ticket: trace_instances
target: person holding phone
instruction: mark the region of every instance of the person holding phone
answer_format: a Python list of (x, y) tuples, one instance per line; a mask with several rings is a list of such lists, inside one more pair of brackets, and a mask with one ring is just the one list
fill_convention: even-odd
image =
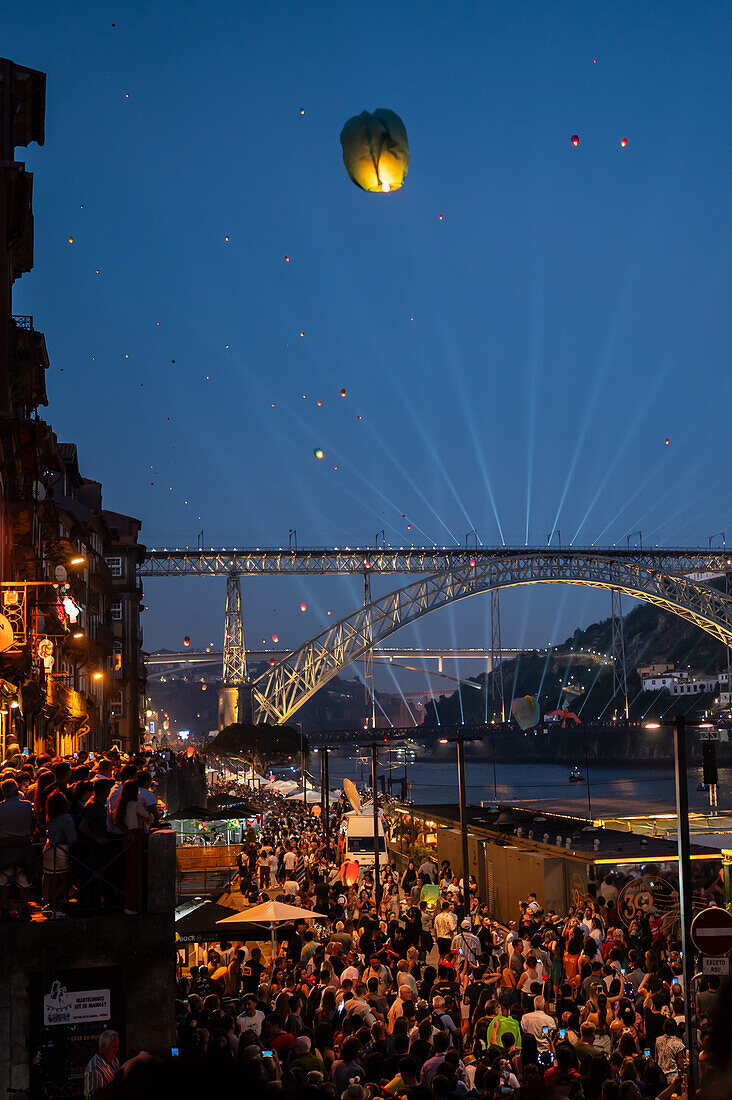
[(521, 1029), (524, 1035), (532, 1035), (536, 1040), (538, 1052), (550, 1050), (548, 1032), (556, 1027), (556, 1020), (546, 1012), (546, 1005), (543, 995), (536, 995), (534, 999), (534, 1007), (532, 1011), (524, 1013), (521, 1018)]

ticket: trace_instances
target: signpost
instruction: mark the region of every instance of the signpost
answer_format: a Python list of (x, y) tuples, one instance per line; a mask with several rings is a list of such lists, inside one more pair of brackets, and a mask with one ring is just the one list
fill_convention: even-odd
[(695, 916), (691, 925), (691, 937), (695, 946), (704, 956), (723, 956), (732, 950), (732, 915), (723, 909), (711, 907), (702, 911)]
[(727, 977), (730, 973), (730, 960), (728, 956), (703, 956), (702, 961), (702, 973), (707, 976)]

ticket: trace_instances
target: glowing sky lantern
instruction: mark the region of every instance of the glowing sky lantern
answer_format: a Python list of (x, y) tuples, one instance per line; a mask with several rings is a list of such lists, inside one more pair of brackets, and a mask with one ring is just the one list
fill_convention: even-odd
[(344, 398), (346, 397), (346, 390), (345, 388), (341, 388), (340, 393), (341, 397)]
[(301, 602), (300, 608), (301, 612), (305, 612), (307, 610), (307, 606), (305, 602)]
[(342, 884), (347, 887), (352, 887), (358, 882), (360, 870), (359, 863), (356, 860), (344, 862), (341, 866), (340, 871), (340, 876)]
[(269, 664), (270, 666), (274, 666), (275, 664), (275, 660), (274, 658), (270, 658), (269, 660)]
[(437, 906), (440, 897), (439, 886), (435, 884), (426, 884), (422, 886), (420, 894), (420, 900), (426, 902), (428, 910), (435, 910)]
[(184, 639), (184, 644), (185, 648), (190, 646), (190, 642), (191, 640), (189, 636), (185, 636)]
[(664, 441), (664, 442), (667, 447), (670, 443), (670, 440), (667, 436)]
[(272, 641), (275, 645), (279, 642), (279, 637), (277, 634), (273, 634), (272, 637)]
[(536, 701), (530, 694), (513, 700), (511, 710), (513, 716), (522, 730), (526, 730), (536, 725), (540, 718), (540, 711)]
[(574, 134), (571, 138), (571, 142), (574, 147), (577, 147), (579, 144), (579, 140), (580, 140), (578, 135)]
[(323, 449), (319, 448), (315, 448), (313, 453), (317, 459), (323, 459), (324, 455)]
[(367, 192), (388, 192), (401, 188), (407, 175), (409, 160), (409, 150), (407, 134), (402, 120), (391, 110), (379, 108), (371, 114), (365, 111), (346, 122), (340, 135), (344, 163), (350, 177), (355, 184)]
[(628, 141), (627, 137), (623, 137), (620, 143), (622, 148), (623, 148), (627, 147)]

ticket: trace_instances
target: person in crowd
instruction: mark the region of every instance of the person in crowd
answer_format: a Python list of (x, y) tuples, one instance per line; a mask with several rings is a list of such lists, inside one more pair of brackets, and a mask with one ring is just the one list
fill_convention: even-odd
[(103, 1031), (99, 1037), (97, 1053), (93, 1055), (86, 1067), (84, 1077), (84, 1097), (88, 1100), (95, 1096), (100, 1100), (103, 1095), (108, 1095), (114, 1082), (120, 1071), (120, 1064), (118, 1058), (120, 1043), (119, 1034), (112, 1029)]

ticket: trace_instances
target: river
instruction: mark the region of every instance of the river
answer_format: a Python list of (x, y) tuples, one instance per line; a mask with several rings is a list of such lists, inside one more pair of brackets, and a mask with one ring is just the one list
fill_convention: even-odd
[[(587, 784), (568, 782), (569, 768), (565, 765), (526, 763), (498, 764), (496, 769), (497, 787), (494, 791), (493, 764), (467, 760), (466, 764), (467, 802), (474, 804), (496, 801), (520, 805), (540, 806), (545, 809), (587, 815)], [(624, 815), (673, 812), (675, 805), (674, 775), (671, 767), (595, 766), (590, 765), (590, 794), (593, 816)], [(427, 762), (408, 763), (408, 778), (411, 785), (411, 798), (415, 804), (457, 803), (457, 767)], [(330, 785), (335, 788), (346, 776), (360, 785), (361, 769), (370, 782), (370, 762), (356, 756), (331, 752), (329, 763)], [(694, 768), (689, 772), (688, 785), (690, 810), (703, 811), (709, 808), (709, 794), (697, 790), (702, 770)], [(719, 769), (718, 799), (720, 811), (732, 807), (732, 769)], [(399, 798), (404, 770), (401, 764), (392, 770), (394, 794)], [(387, 774), (380, 760), (380, 774)]]

